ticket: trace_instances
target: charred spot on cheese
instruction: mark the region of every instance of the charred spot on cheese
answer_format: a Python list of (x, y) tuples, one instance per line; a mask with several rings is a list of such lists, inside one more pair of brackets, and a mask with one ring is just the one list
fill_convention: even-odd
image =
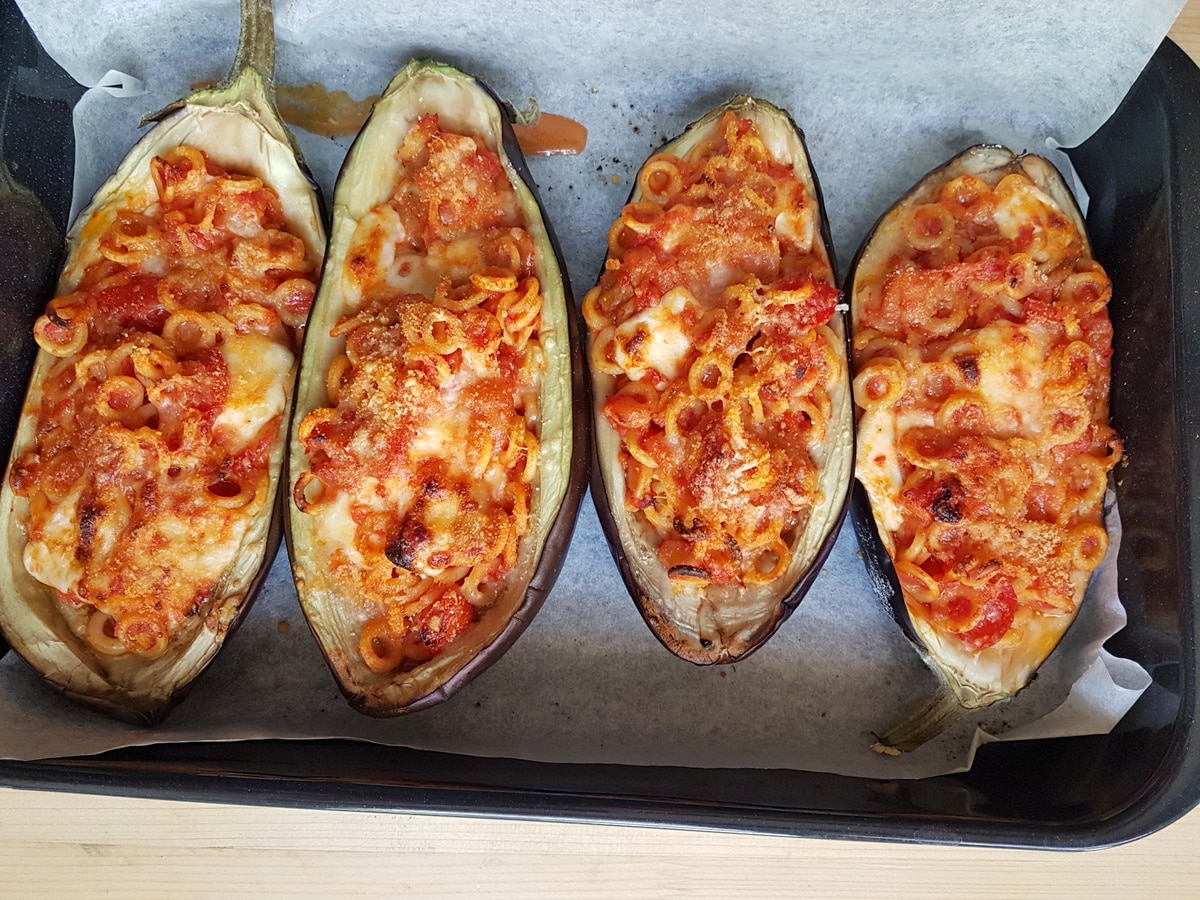
[(96, 501), (85, 501), (80, 504), (79, 510), (78, 541), (75, 552), (75, 558), (81, 562), (87, 562), (91, 557), (92, 546), (96, 536), (96, 525), (104, 510)]
[(699, 580), (707, 582), (711, 579), (711, 573), (707, 570), (699, 567), (688, 565), (678, 565), (670, 568), (669, 573), (671, 577), (680, 578), (687, 578)]
[(403, 522), (396, 538), (385, 549), (385, 556), (394, 564), (405, 569), (412, 570), (414, 566), (414, 557), (421, 547), (428, 543), (432, 535), (423, 523), (410, 517)]
[(979, 380), (978, 358), (973, 355), (960, 355), (955, 357), (953, 361), (962, 373), (968, 384), (973, 385), (978, 384)]
[(904, 492), (906, 497), (913, 499), (922, 507), (928, 510), (935, 520), (942, 522), (956, 522), (960, 520), (961, 516), (955, 504), (955, 492), (952, 486), (955, 481), (941, 481), (934, 479), (930, 479), (919, 489), (911, 489)]

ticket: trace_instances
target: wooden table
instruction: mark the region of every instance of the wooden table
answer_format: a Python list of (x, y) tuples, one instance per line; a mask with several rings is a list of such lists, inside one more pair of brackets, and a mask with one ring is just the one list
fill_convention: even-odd
[[(533, 897), (841, 895), (887, 898), (988, 897), (1200, 897), (1200, 808), (1160, 832), (1124, 847), (1082, 854), (972, 849), (781, 838), (612, 826), (227, 806), (0, 789), (0, 897), (67, 896), (167, 897), (188, 894), (229, 898), (283, 896)], [(1191, 0), (1170, 35), (1200, 62), (1200, 0)]]

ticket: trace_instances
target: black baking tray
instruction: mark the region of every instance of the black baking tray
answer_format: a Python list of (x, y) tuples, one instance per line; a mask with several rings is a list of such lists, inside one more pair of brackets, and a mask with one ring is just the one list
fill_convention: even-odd
[[(1171, 41), (1164, 42), (1110, 121), (1070, 155), (1091, 197), (1088, 222), (1097, 255), (1113, 277), (1115, 342), (1112, 414), (1129, 456), (1117, 479), (1125, 532), (1119, 560), (1120, 587), (1130, 624), (1108, 642), (1109, 650), (1140, 662), (1154, 682), (1111, 735), (986, 745), (969, 772), (912, 781), (858, 778), (795, 771), (551, 764), (460, 756), (344, 741), (256, 741), (157, 745), (87, 757), (28, 762), (0, 761), (0, 784), (14, 787), (224, 802), (364, 810), (442, 813), (703, 828), (809, 836), (1070, 849), (1103, 847), (1139, 838), (1177, 819), (1200, 801), (1200, 754), (1193, 751), (1198, 708), (1196, 604), (1200, 593), (1197, 538), (1192, 525), (1200, 518), (1200, 72)], [(0, 114), (4, 153), (15, 176), (35, 192), (61, 230), (69, 208), (73, 157), (70, 114), (80, 90), (40, 49), (11, 0), (0, 0)], [(13, 386), (0, 399), (0, 448), (5, 455), (33, 345), (28, 342), (0, 359), (0, 383)], [(0, 302), (29, 324), (46, 297), (27, 276), (18, 291), (6, 266), (0, 264)]]

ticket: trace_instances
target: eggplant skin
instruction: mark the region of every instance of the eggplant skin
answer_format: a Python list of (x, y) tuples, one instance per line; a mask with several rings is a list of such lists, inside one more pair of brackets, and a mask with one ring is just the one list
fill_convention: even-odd
[[(5, 537), (0, 559), (0, 629), (13, 649), (55, 689), (72, 699), (135, 725), (158, 724), (184, 696), (246, 616), (277, 552), (282, 537), (281, 478), (288, 430), (283, 422), (270, 454), (270, 481), (266, 500), (249, 528), (236, 560), (225, 574), (220, 591), (171, 640), (164, 654), (146, 661), (131, 655), (104, 658), (74, 634), (58, 611), (53, 590), (29, 576), (22, 561), (27, 503), (13, 493), (7, 473), (0, 491), (0, 533)], [(87, 244), (87, 225), (97, 213), (120, 204), (128, 186), (146, 183), (151, 158), (181, 144), (196, 146), (229, 171), (257, 174), (279, 194), (288, 229), (304, 242), (308, 256), (319, 264), (324, 252), (325, 234), (320, 198), (269, 98), (268, 83), (255, 68), (246, 66), (227, 85), (195, 93), (163, 113), (156, 126), (141, 138), (81, 214), (69, 232), (59, 293), (69, 290), (82, 272)], [(10, 464), (33, 444), (40, 386), (54, 358), (39, 350), (12, 449)], [(285, 410), (291, 405), (292, 384), (286, 386)]]
[(406, 672), (375, 674), (363, 662), (358, 647), (361, 601), (347, 595), (327, 573), (313, 519), (289, 499), (286, 521), (288, 547), (301, 608), (341, 692), (355, 711), (380, 718), (408, 714), (442, 703), (496, 662), (521, 635), (548, 597), (567, 553), (587, 479), (589, 428), (589, 393), (582, 362), (579, 318), (559, 244), (545, 215), (512, 127), (511, 111), (486, 85), (455, 67), (428, 59), (414, 59), (391, 80), (347, 155), (335, 187), (334, 212), (327, 263), (310, 318), (293, 418), (287, 483), (307, 471), (307, 457), (296, 435), (297, 426), (311, 410), (326, 405), (325, 372), (336, 351), (328, 332), (343, 314), (338, 283), (351, 238), (360, 217), (392, 194), (395, 150), (419, 115), (436, 112), (443, 128), (479, 134), (497, 154), (517, 194), (537, 250), (536, 270), (543, 294), (543, 342), (548, 366), (543, 381), (539, 465), (529, 532), (519, 542), (518, 559), (493, 603), (466, 632), (427, 661)]
[[(910, 614), (890, 550), (891, 541), (882, 523), (880, 510), (874, 508), (860, 471), (853, 491), (851, 518), (873, 588), (915, 649), (964, 709), (980, 708), (1012, 698), (1033, 679), (1039, 666), (1045, 661), (1074, 621), (1084, 591), (1077, 590), (1075, 613), (1059, 616), (1058, 632), (1047, 650), (1030, 652), (1025, 658), (1004, 659), (1002, 653), (988, 648), (981, 651), (956, 651), (975, 658), (965, 663), (945, 658)], [(1023, 174), (1054, 201), (1081, 238), (1085, 255), (1092, 257), (1082, 213), (1060, 173), (1044, 157), (1017, 154), (1001, 146), (984, 144), (970, 147), (925, 175), (881, 216), (861, 244), (848, 273), (843, 289), (851, 310), (851, 347), (858, 327), (858, 313), (862, 303), (856, 292), (869, 258), (888, 255), (883, 250), (871, 255), (876, 240), (893, 241), (899, 214), (905, 209), (936, 198), (939, 187), (959, 175), (975, 175), (994, 186), (1001, 177), (1010, 173)], [(976, 678), (966, 670), (978, 666)], [(858, 438), (861, 447), (866, 439), (861, 433)]]
[[(0, 289), (6, 301), (0, 310), (0, 373), (9, 383), (27, 377), (37, 349), (31, 337), (31, 328), (52, 295), (63, 243), (61, 231), (56, 227), (49, 213), (32, 192), (11, 180), (0, 158)], [(0, 413), (0, 455), (7, 459), (20, 410), (15, 396), (9, 397)]]
[[(32, 363), (36, 348), (30, 338), (30, 330), (52, 292), (54, 279), (62, 249), (62, 236), (47, 210), (31, 192), (11, 179), (4, 162), (0, 158), (0, 288), (7, 300), (0, 310), (0, 373), (12, 376), (8, 380), (26, 376)], [(4, 404), (1, 436), (0, 453), (6, 458), (11, 448), (11, 439), (21, 409), (13, 396)], [(8, 643), (0, 635), (0, 659), (9, 651)]]
[[(718, 587), (675, 589), (657, 555), (625, 509), (625, 478), (618, 459), (619, 439), (601, 410), (613, 387), (613, 379), (597, 371), (587, 353), (593, 395), (592, 498), (611, 553), (635, 607), (659, 642), (677, 657), (697, 665), (729, 664), (746, 658), (764, 644), (794, 612), (818, 576), (838, 536), (848, 508), (854, 450), (854, 434), (846, 347), (847, 323), (840, 305), (829, 323), (839, 340), (842, 369), (837, 387), (831, 391), (832, 408), (825, 462), (818, 471), (823, 499), (813, 507), (808, 524), (793, 542), (794, 562), (778, 581), (764, 589)], [(705, 139), (728, 112), (753, 119), (769, 146), (784, 145), (799, 177), (805, 184), (820, 222), (812, 244), (827, 258), (830, 284), (836, 286), (836, 266), (829, 224), (817, 175), (812, 167), (802, 131), (786, 112), (761, 99), (739, 96), (707, 113), (652, 154), (671, 152), (681, 156)], [(628, 202), (637, 202), (642, 196), (636, 180)]]

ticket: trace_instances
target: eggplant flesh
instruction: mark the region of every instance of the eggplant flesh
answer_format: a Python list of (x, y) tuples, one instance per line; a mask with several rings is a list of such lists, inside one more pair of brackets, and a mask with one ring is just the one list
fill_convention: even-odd
[[(674, 654), (697, 665), (724, 664), (741, 660), (762, 645), (794, 611), (812, 584), (833, 545), (846, 512), (853, 461), (853, 414), (846, 356), (846, 327), (841, 307), (836, 308), (828, 324), (836, 338), (833, 349), (841, 366), (825, 384), (830, 403), (826, 437), (808, 450), (817, 466), (817, 485), (807, 517), (794, 530), (789, 543), (792, 558), (784, 571), (768, 584), (713, 584), (702, 569), (693, 574), (663, 563), (657, 549), (664, 536), (626, 504), (626, 473), (621, 460), (622, 440), (603, 413), (604, 403), (618, 388), (616, 376), (600, 371), (592, 360), (594, 460), (592, 494), (612, 555), (638, 611), (659, 641)], [(727, 112), (751, 121), (774, 159), (790, 167), (804, 187), (807, 201), (815, 216), (811, 252), (825, 272), (824, 280), (836, 287), (835, 260), (819, 184), (812, 167), (802, 133), (787, 113), (762, 99), (739, 96), (708, 113), (655, 153), (685, 157), (695, 148), (721, 137), (720, 125)], [(632, 205), (643, 199), (640, 177), (628, 200)], [(588, 338), (596, 341), (594, 328)]]
[[(130, 652), (107, 656), (94, 649), (68, 620), (54, 589), (31, 577), (23, 562), (29, 518), (29, 502), (15, 493), (7, 476), (0, 491), (0, 529), (5, 537), (0, 559), (0, 628), (14, 650), (56, 688), (73, 699), (137, 724), (152, 724), (162, 719), (185, 694), (245, 615), (272, 562), (282, 535), (277, 501), (287, 438), (286, 421), (297, 367), (293, 364), (284, 392), (283, 417), (269, 455), (269, 481), (265, 499), (246, 530), (235, 557), (196, 614), (186, 619), (170, 636), (164, 651), (149, 658)], [(319, 198), (273, 105), (273, 40), (269, 2), (243, 6), (243, 35), (232, 77), (221, 87), (199, 91), (163, 111), (157, 124), (133, 147), (114, 174), (103, 184), (68, 232), (65, 259), (56, 290), (60, 296), (73, 290), (90, 263), (99, 258), (98, 238), (131, 197), (153, 195), (150, 160), (184, 144), (197, 148), (229, 172), (259, 177), (278, 193), (287, 231), (303, 241), (308, 262), (318, 271), (326, 242)], [(33, 447), (44, 381), (58, 357), (38, 350), (8, 466)], [(258, 27), (255, 46), (247, 46), (246, 17)]]
[[(874, 471), (865, 461), (895, 428), (876, 415), (868, 421), (859, 403), (857, 486), (852, 506), (852, 520), (874, 585), (915, 647), (963, 709), (980, 708), (1009, 699), (1027, 685), (1058, 644), (1074, 620), (1090, 579), (1091, 570), (1071, 572), (1075, 608), (1050, 614), (1035, 614), (1023, 624), (1023, 639), (979, 647), (931, 624), (921, 612), (921, 603), (905, 594), (895, 567), (897, 508), (875, 482)], [(1082, 214), (1060, 173), (1044, 157), (1020, 155), (998, 145), (973, 146), (925, 176), (881, 218), (865, 240), (846, 280), (851, 312), (852, 347), (860, 349), (855, 339), (866, 327), (862, 311), (873, 288), (895, 260), (911, 252), (902, 233), (904, 219), (914, 208), (937, 200), (943, 185), (960, 176), (974, 176), (993, 188), (1007, 175), (1020, 174), (1030, 181), (1074, 229), (1082, 248), (1080, 259), (1092, 260)], [(947, 499), (940, 512), (935, 501), (932, 516), (942, 522), (955, 522), (953, 507)], [(1119, 456), (1119, 440), (1110, 431), (1107, 446), (1109, 469)], [(1093, 518), (1102, 525), (1102, 501), (1096, 501)], [(976, 381), (990, 377), (976, 368), (967, 370)], [(1106, 428), (1106, 396), (1098, 405), (1103, 413), (1101, 427)], [(944, 704), (931, 706), (945, 712)]]
[(434, 113), (445, 132), (472, 136), (496, 154), (514, 190), (524, 226), (534, 243), (534, 269), (543, 297), (539, 337), (545, 360), (539, 396), (538, 465), (532, 492), (527, 533), (519, 540), (515, 564), (501, 579), (469, 628), (426, 660), (386, 671), (374, 672), (361, 655), (359, 634), (376, 608), (376, 598), (360, 595), (356, 586), (331, 576), (329, 560), (341, 545), (320, 530), (317, 517), (301, 510), (294, 495), (289, 502), (287, 536), (294, 578), (303, 612), (340, 690), (355, 710), (372, 716), (392, 716), (420, 710), (442, 702), (498, 660), (528, 626), (550, 592), (567, 551), (586, 481), (587, 418), (577, 412), (586, 407), (587, 388), (581, 371), (577, 315), (558, 244), (543, 213), (512, 129), (508, 111), (482, 82), (448, 65), (420, 59), (412, 61), (392, 79), (351, 147), (336, 183), (328, 260), (311, 315), (301, 369), (289, 459), (290, 484), (309, 472), (309, 458), (296, 433), (308, 413), (330, 405), (325, 376), (332, 361), (345, 351), (346, 337), (331, 337), (330, 331), (348, 311), (345, 291), (348, 253), (358, 225), (374, 209), (392, 199), (400, 173), (396, 152), (418, 119)]

